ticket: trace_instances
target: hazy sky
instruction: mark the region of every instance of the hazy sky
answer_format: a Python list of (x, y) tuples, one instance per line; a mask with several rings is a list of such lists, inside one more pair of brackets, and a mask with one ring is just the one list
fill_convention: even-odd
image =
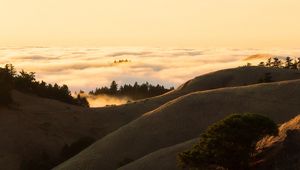
[(300, 16), (300, 0), (0, 0), (0, 46), (30, 46), (34, 45), (43, 46), (136, 46), (185, 47), (257, 47), (296, 47), (300, 42), (300, 24), (299, 20)]

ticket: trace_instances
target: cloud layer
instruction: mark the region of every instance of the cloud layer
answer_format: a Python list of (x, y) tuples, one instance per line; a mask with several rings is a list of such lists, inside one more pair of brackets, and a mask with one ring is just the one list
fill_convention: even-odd
[[(73, 92), (81, 89), (87, 91), (99, 86), (109, 85), (112, 80), (116, 80), (119, 84), (139, 82), (143, 82), (147, 81), (153, 84), (159, 83), (168, 87), (172, 86), (176, 87), (188, 80), (199, 75), (216, 70), (244, 65), (248, 62), (255, 63), (262, 59), (255, 57), (245, 60), (249, 56), (257, 54), (266, 54), (282, 56), (287, 56), (300, 57), (300, 49), (220, 49), (183, 49), (161, 48), (67, 48), (49, 48), (33, 47), (31, 48), (0, 48), (0, 64), (12, 63), (19, 69), (36, 72), (39, 80), (44, 80), (51, 83), (67, 84)], [(114, 60), (121, 60), (126, 59), (132, 61), (127, 63), (114, 63)]]

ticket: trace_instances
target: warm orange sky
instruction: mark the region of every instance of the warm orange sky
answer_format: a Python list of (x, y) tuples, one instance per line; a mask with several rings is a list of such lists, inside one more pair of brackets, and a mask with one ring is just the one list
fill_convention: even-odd
[(0, 46), (29, 46), (33, 45), (46, 46), (126, 46), (199, 47), (215, 47), (296, 47), (300, 42), (300, 24), (299, 20), (300, 16), (300, 0), (0, 0)]

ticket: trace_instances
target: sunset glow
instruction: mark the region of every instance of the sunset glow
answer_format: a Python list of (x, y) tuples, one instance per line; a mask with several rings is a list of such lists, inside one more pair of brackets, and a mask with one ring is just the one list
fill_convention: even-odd
[(114, 0), (107, 1), (101, 0), (81, 0), (77, 1), (71, 0), (28, 0), (24, 1), (16, 0), (1, 0), (0, 11), (0, 19), (1, 23), (0, 32), (0, 45), (7, 46), (129, 46), (179, 47), (248, 47), (254, 47), (258, 48), (267, 47), (296, 47), (300, 42), (300, 26), (299, 19), (300, 13), (299, 9), (300, 3), (298, 0), (217, 0), (181, 0), (177, 1), (165, 0), (164, 1), (158, 0), (144, 1), (136, 0), (124, 0), (120, 1)]
[[(0, 0), (0, 48), (0, 68), (9, 63), (13, 64), (19, 71), (23, 70), (36, 72), (37, 80), (43, 80), (50, 83), (67, 84), (72, 92), (83, 90), (87, 92), (97, 87), (108, 86), (114, 79), (119, 85), (149, 82), (153, 84), (160, 84), (166, 87), (177, 87), (188, 80), (200, 75), (217, 70), (241, 66), (250, 63), (256, 64), (273, 56), (298, 58), (300, 54), (300, 33), (299, 10), (300, 2), (296, 0), (200, 0), (187, 0), (183, 1), (159, 0), (144, 1), (136, 0), (112, 0), (108, 1), (100, 0), (41, 0), (28, 0), (24, 1), (16, 0)], [(90, 98), (91, 105), (118, 103), (126, 103), (128, 99), (111, 99), (99, 102), (98, 98)], [(114, 62), (120, 60), (125, 60), (130, 62)]]

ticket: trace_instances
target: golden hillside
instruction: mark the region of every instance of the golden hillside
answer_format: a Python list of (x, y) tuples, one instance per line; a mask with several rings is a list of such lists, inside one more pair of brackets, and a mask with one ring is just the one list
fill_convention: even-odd
[(288, 81), (239, 87), (227, 88), (195, 92), (178, 98), (171, 101), (150, 112), (146, 113), (142, 116), (101, 139), (90, 147), (61, 165), (56, 169), (116, 169), (119, 162), (126, 158), (135, 160), (159, 149), (174, 145), (195, 138), (211, 124), (219, 120), (232, 113), (242, 113), (246, 112), (266, 115), (278, 123), (282, 123), (298, 115), (300, 107), (299, 103), (300, 97), (300, 80)]
[[(225, 89), (226, 87), (241, 86), (255, 84), (268, 73), (271, 73), (273, 81), (278, 81), (296, 79), (300, 79), (300, 71), (271, 68), (253, 67), (239, 67), (239, 68), (223, 70), (203, 75), (189, 81), (175, 90), (163, 95), (119, 106), (98, 108), (84, 108), (66, 104), (58, 101), (43, 98), (14, 91), (13, 96), (15, 102), (10, 108), (0, 108), (0, 128), (2, 133), (1, 144), (1, 153), (0, 166), (6, 169), (19, 169), (23, 161), (38, 158), (42, 153), (47, 153), (50, 159), (56, 159), (59, 155), (62, 149), (65, 144), (70, 144), (79, 139), (87, 136), (95, 139), (99, 139), (99, 148), (104, 147), (103, 142), (107, 142), (111, 143), (107, 148), (107, 152), (121, 148), (118, 152), (122, 153), (112, 159), (107, 154), (107, 165), (98, 165), (95, 167), (102, 167), (114, 169), (119, 161), (127, 157), (137, 159), (147, 154), (162, 148), (183, 142), (192, 138), (201, 133), (201, 129), (205, 128), (209, 124), (221, 118), (230, 112), (259, 111), (251, 105), (258, 105), (253, 97), (262, 97), (261, 100), (266, 100), (258, 106), (262, 108), (274, 107), (273, 99), (279, 102), (279, 94), (285, 95), (281, 87), (288, 86), (280, 84), (297, 84), (297, 82), (290, 82), (274, 84)], [(231, 107), (232, 103), (236, 101), (244, 103), (243, 100), (249, 102), (249, 108), (240, 104), (238, 107)], [(278, 113), (283, 109), (277, 109), (278, 116), (277, 121), (286, 118)], [(290, 89), (285, 89), (291, 97), (297, 93)], [(261, 96), (259, 89), (265, 89), (265, 94)], [(130, 146), (136, 146), (136, 148), (124, 147), (128, 141)], [(106, 152), (99, 149), (99, 157)], [(271, 93), (275, 89), (280, 89), (278, 93)], [(295, 102), (291, 98), (283, 102)], [(147, 135), (144, 140), (150, 140), (147, 142), (139, 141)], [(196, 122), (201, 127), (193, 126)], [(158, 138), (158, 142), (150, 142)], [(124, 139), (124, 144), (118, 145)], [(211, 89), (220, 89), (218, 90), (205, 91)], [(241, 97), (239, 93), (247, 95)], [(82, 159), (89, 160), (88, 156)], [(268, 91), (270, 85), (273, 89)], [(208, 119), (202, 119), (203, 115)], [(63, 165), (69, 165), (68, 161), (67, 163)], [(179, 127), (179, 131), (175, 130)], [(265, 97), (269, 99), (263, 99)]]

